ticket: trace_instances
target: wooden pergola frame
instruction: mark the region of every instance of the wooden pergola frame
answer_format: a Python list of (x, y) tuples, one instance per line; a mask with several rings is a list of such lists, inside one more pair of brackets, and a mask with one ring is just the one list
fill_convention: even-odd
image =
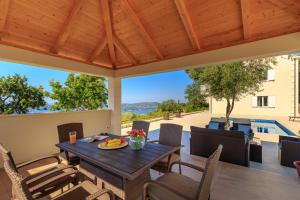
[[(31, 33), (31, 29), (42, 23), (34, 19), (34, 15), (42, 15), (37, 11), (38, 7), (29, 1), (26, 7), (21, 2), (10, 0), (0, 0), (0, 44), (12, 46), (48, 55), (55, 56), (113, 70), (118, 70), (200, 53), (251, 42), (300, 31), (300, 2), (296, 0), (267, 0), (263, 2), (256, 0), (225, 1), (210, 1), (203, 3), (199, 1), (175, 0), (164, 0), (153, 3), (148, 0), (139, 1), (145, 3), (149, 7), (141, 8), (143, 4), (130, 0), (96, 0), (95, 4), (98, 10), (87, 16), (88, 8), (87, 1), (82, 0), (64, 1), (44, 1), (45, 6), (60, 3), (63, 8), (69, 6), (67, 15), (62, 9), (54, 7), (49, 8), (49, 13), (41, 14), (54, 24), (49, 25), (49, 30), (58, 25), (54, 23), (54, 19), (61, 20), (54, 12), (59, 12), (60, 16), (66, 15), (56, 36), (51, 38), (55, 42), (50, 43), (46, 40), (33, 37), (44, 31), (45, 38), (49, 37), (43, 28)], [(71, 39), (79, 44), (85, 42), (83, 37), (75, 36), (74, 32), (79, 30), (78, 24), (83, 17), (90, 18), (97, 22), (96, 14), (100, 16), (100, 27), (103, 34), (93, 46), (89, 46), (82, 50), (74, 51), (75, 45), (67, 43)], [(210, 24), (210, 19), (199, 11), (202, 7), (208, 10), (207, 15), (218, 17), (219, 21), (235, 28), (216, 35), (209, 30), (224, 24)], [(30, 7), (34, 10), (32, 16), (26, 25), (17, 25), (21, 19), (17, 10), (21, 8), (28, 9)], [(157, 15), (166, 15), (165, 20), (170, 22), (163, 27), (159, 22), (162, 20), (154, 18)], [(170, 35), (160, 35), (159, 28), (164, 32)], [(148, 10), (154, 13), (152, 17), (147, 15)], [(266, 33), (262, 29), (260, 24), (265, 24)], [(215, 6), (216, 14), (209, 12)], [(83, 28), (96, 28), (86, 24)], [(20, 32), (12, 31), (14, 25)], [(222, 11), (223, 7), (233, 13)], [(178, 35), (176, 39), (172, 37), (173, 33)], [(45, 49), (43, 43), (51, 46)], [(152, 30), (156, 22), (158, 28)], [(168, 27), (178, 31), (168, 31)], [(225, 19), (231, 17), (229, 21), (221, 21)], [(68, 52), (70, 47), (72, 50), (72, 54)], [(230, 15), (235, 15), (239, 18), (234, 18)], [(255, 7), (257, 13), (252, 12)], [(20, 34), (23, 30), (27, 34)], [(34, 41), (42, 42), (40, 45)], [(157, 12), (160, 8), (163, 12)], [(273, 14), (271, 19), (269, 12)], [(221, 18), (217, 14), (222, 14)], [(126, 27), (135, 27), (130, 29)]]

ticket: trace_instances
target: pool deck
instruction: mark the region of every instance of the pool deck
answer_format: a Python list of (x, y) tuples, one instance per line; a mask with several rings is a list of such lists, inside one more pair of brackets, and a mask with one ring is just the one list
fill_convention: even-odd
[[(232, 115), (231, 117), (241, 118), (258, 119), (271, 120), (275, 120), (287, 128), (291, 131), (298, 135), (299, 135), (300, 127), (300, 120), (290, 121), (289, 122), (289, 117), (285, 116), (262, 116), (244, 115)], [(221, 117), (221, 115), (215, 115), (213, 116), (220, 117)], [(200, 113), (203, 114), (205, 115), (205, 113)], [(206, 115), (209, 115), (207, 112)]]
[[(209, 122), (211, 117), (225, 117), (222, 115), (212, 115), (208, 112), (204, 112), (200, 113), (197, 113), (189, 115), (179, 118), (173, 118), (169, 120), (161, 120), (153, 122), (151, 122), (149, 131), (159, 129), (161, 123), (170, 123), (179, 124), (183, 126), (183, 130), (186, 131), (190, 131), (190, 126), (194, 126), (205, 127), (208, 123)], [(240, 115), (233, 115), (230, 117), (236, 118), (240, 118), (261, 119), (275, 120), (277, 121), (294, 133), (299, 135), (300, 125), (300, 121), (290, 121), (289, 122), (288, 117), (282, 117), (262, 116)], [(255, 133), (255, 137), (259, 137), (262, 141), (274, 142), (278, 142), (278, 138), (279, 136), (275, 134), (267, 134)], [(127, 131), (132, 129), (130, 127), (122, 129), (122, 134), (126, 134)]]
[[(259, 137), (262, 141), (263, 153), (262, 151), (263, 160), (263, 164), (252, 162), (250, 163), (250, 167), (260, 170), (266, 171), (291, 177), (297, 177), (296, 172), (294, 168), (285, 167), (280, 165), (278, 159), (278, 141), (279, 135), (273, 134), (255, 133), (255, 137)], [(190, 126), (195, 126), (204, 127), (209, 121), (212, 116), (207, 112), (203, 112), (184, 116), (185, 117), (180, 118), (174, 118), (170, 120), (163, 120), (151, 122), (150, 127), (150, 131), (149, 135), (150, 139), (157, 139), (160, 126), (161, 123), (173, 123), (182, 125), (184, 130), (182, 144), (185, 146), (181, 149), (183, 153), (189, 153), (189, 138)], [(233, 116), (231, 117), (241, 118), (264, 119), (276, 120), (287, 128), (297, 134), (300, 129), (300, 121), (296, 121), (294, 122), (288, 121), (288, 117), (275, 117), (249, 116)], [(127, 131), (132, 129), (130, 127), (128, 128), (122, 129), (122, 134), (126, 134)], [(221, 116), (213, 115), (213, 117), (223, 117)]]
[[(247, 200), (266, 200), (299, 199), (300, 193), (300, 182), (296, 174), (296, 170), (292, 168), (284, 167), (279, 164), (277, 150), (277, 144), (274, 142), (263, 141), (263, 164), (252, 162), (250, 164), (250, 168), (221, 162), (220, 163), (219, 171), (213, 185), (211, 200), (238, 200), (242, 199)], [(189, 155), (189, 133), (191, 125), (203, 127), (207, 124), (211, 116), (207, 113), (198, 113), (185, 116), (181, 118), (175, 118), (171, 120), (163, 120), (151, 123), (150, 128), (150, 139), (155, 139), (158, 135), (158, 130), (160, 126), (160, 123), (174, 123), (183, 125), (184, 129), (183, 136), (182, 160), (197, 165), (203, 166), (206, 159), (198, 156)], [(7, 200), (11, 199), (11, 185), (9, 180), (3, 169), (0, 169), (0, 200)], [(278, 121), (291, 130), (300, 130), (300, 122), (288, 122), (288, 118), (286, 121), (275, 118), (272, 118)], [(49, 161), (44, 163), (40, 163), (29, 168), (21, 173), (33, 173), (43, 169), (40, 165), (52, 166), (52, 162)], [(198, 177), (194, 170), (190, 170), (183, 168), (183, 172), (193, 178), (198, 178)], [(271, 134), (261, 134), (265, 140), (276, 140)], [(151, 175), (155, 178), (158, 176), (158, 173), (152, 171)], [(132, 128), (127, 128), (121, 131), (124, 133)], [(258, 119), (262, 117), (254, 117)]]
[[(294, 200), (299, 199), (300, 193), (299, 186), (300, 188), (300, 182), (298, 178), (284, 175), (285, 174), (278, 174), (231, 164), (229, 163), (220, 162), (218, 168), (216, 176), (212, 186), (211, 200), (255, 200)], [(3, 169), (0, 169), (0, 200), (11, 200), (11, 184), (9, 179)], [(203, 167), (205, 165), (206, 159), (198, 156), (194, 156), (182, 153), (181, 157), (182, 161)], [(45, 161), (38, 163), (30, 168), (28, 167), (20, 173), (23, 173), (27, 174), (37, 172), (41, 170), (40, 165), (46, 164), (51, 165), (50, 159), (48, 162)], [(200, 180), (200, 175), (197, 171), (184, 167), (182, 169), (184, 175), (186, 175), (198, 181)], [(154, 179), (161, 175), (163, 175), (151, 170), (151, 177)], [(176, 172), (177, 168), (175, 165), (174, 169)]]

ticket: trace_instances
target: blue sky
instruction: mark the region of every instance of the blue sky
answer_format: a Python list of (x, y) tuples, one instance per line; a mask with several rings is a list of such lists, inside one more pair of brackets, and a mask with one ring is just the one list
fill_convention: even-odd
[(42, 85), (48, 92), (51, 88), (49, 84), (49, 80), (54, 80), (59, 81), (63, 83), (66, 79), (68, 75), (68, 73), (63, 71), (44, 68), (26, 65), (0, 61), (0, 76), (4, 76), (16, 74), (16, 73), (22, 75), (26, 76), (28, 79), (29, 84), (33, 86), (37, 86)]
[(188, 84), (192, 83), (192, 81), (187, 75), (184, 71), (176, 71), (172, 72), (150, 75), (130, 78), (122, 79), (122, 102), (126, 103), (141, 102), (145, 101), (150, 102), (160, 102), (169, 99), (173, 99), (178, 100), (182, 102), (184, 101), (184, 90)]
[[(191, 83), (192, 81), (186, 74), (184, 71), (175, 71), (177, 72), (172, 72), (150, 75), (130, 78), (122, 79), (122, 103), (150, 102), (160, 102), (169, 99), (173, 99), (178, 100), (182, 102), (184, 101), (184, 91), (187, 85)], [(21, 64), (5, 62), (0, 62), (0, 76), (4, 76), (11, 75), (17, 73), (21, 75), (25, 75), (28, 79), (29, 84), (35, 86), (42, 85), (45, 89), (49, 91), (51, 89), (49, 85), (49, 80), (54, 80), (59, 81), (63, 84), (69, 74), (64, 71), (49, 69)]]

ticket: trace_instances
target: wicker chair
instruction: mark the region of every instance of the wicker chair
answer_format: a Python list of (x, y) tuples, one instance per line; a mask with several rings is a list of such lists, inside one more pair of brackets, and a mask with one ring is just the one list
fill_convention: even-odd
[(12, 156), (11, 152), (7, 151), (0, 143), (0, 151), (4, 160), (8, 160), (10, 164), (9, 165), (11, 170), (13, 170), (15, 174), (20, 174), (18, 171), (25, 167), (43, 160), (54, 159), (59, 163), (55, 166), (34, 174), (26, 176), (24, 180), (24, 184), (26, 184), (29, 192), (33, 197), (38, 198), (42, 196), (48, 195), (54, 191), (58, 190), (71, 183), (76, 186), (77, 182), (77, 169), (73, 166), (67, 166), (60, 163), (59, 157), (54, 155), (43, 157), (30, 161), (17, 165), (16, 165)]
[(296, 161), (300, 160), (300, 153), (299, 155), (300, 149), (300, 139), (299, 137), (283, 136), (279, 136), (278, 153), (278, 157), (281, 165), (288, 167), (290, 167), (295, 168), (294, 163), (294, 161)]
[(39, 198), (34, 197), (31, 192), (27, 182), (28, 182), (29, 178), (23, 178), (20, 174), (15, 171), (12, 163), (8, 156), (4, 155), (4, 166), (5, 170), (9, 177), (12, 182), (13, 191), (14, 191), (12, 199), (21, 200), (32, 200), (36, 199), (43, 200), (50, 200), (54, 199), (61, 200), (89, 200), (96, 199), (105, 200), (114, 199), (114, 194), (109, 190), (100, 190), (92, 183), (88, 181), (85, 181), (73, 187), (67, 191), (55, 197), (51, 197), (50, 195)]
[(144, 186), (143, 199), (158, 200), (172, 199), (173, 200), (206, 200), (210, 199), (210, 192), (212, 183), (214, 176), (222, 150), (222, 145), (219, 145), (217, 149), (207, 160), (205, 168), (200, 167), (186, 163), (181, 162), (180, 164), (198, 171), (202, 172), (202, 176), (200, 182), (196, 181), (189, 177), (172, 172), (172, 166), (175, 164), (179, 164), (179, 162), (175, 162), (171, 164), (170, 171), (164, 175), (160, 177), (155, 181), (146, 182)]
[[(57, 126), (59, 142), (60, 143), (69, 141), (69, 132), (77, 131), (76, 132), (76, 136), (78, 140), (79, 139), (83, 138), (83, 127), (82, 123), (66, 123), (68, 124), (64, 124)], [(68, 164), (77, 165), (79, 164), (80, 160), (80, 158), (71, 153), (65, 152), (61, 150), (60, 156), (68, 162)]]
[(148, 138), (148, 134), (149, 130), (150, 122), (144, 121), (133, 121), (132, 130), (144, 130), (144, 131), (146, 135), (146, 141)]
[[(152, 142), (157, 142), (160, 144), (176, 147), (181, 147), (182, 131), (183, 127), (181, 125), (165, 123), (160, 125), (160, 131), (159, 140), (149, 141)], [(164, 173), (168, 172), (171, 163), (176, 161), (180, 161), (180, 151), (176, 152), (161, 160), (151, 168), (155, 170)], [(181, 174), (181, 165), (179, 165), (179, 170)]]

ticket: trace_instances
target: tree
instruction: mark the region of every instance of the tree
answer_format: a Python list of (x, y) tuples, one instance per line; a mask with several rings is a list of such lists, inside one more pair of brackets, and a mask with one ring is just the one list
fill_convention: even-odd
[(175, 109), (177, 105), (177, 102), (175, 100), (171, 99), (169, 100), (167, 100), (163, 102), (160, 105), (159, 103), (158, 110), (160, 110), (162, 112), (169, 113), (174, 112)]
[(201, 90), (201, 85), (199, 81), (194, 81), (192, 84), (188, 85), (186, 89), (185, 90), (185, 97), (188, 101), (187, 105), (188, 104), (191, 105), (194, 110), (201, 109), (199, 108), (207, 107), (208, 105), (206, 99), (207, 95), (202, 91)]
[(261, 91), (261, 87), (262, 83), (265, 79), (265, 74), (272, 64), (276, 64), (276, 59), (272, 57), (268, 58), (256, 59), (239, 62), (209, 66), (201, 69), (194, 69), (188, 71), (189, 76), (199, 85), (203, 85), (207, 86), (208, 90), (208, 94), (214, 98), (218, 101), (225, 99), (227, 104), (226, 109), (227, 127), (229, 124), (228, 119), (234, 107), (236, 101), (243, 97), (247, 95), (255, 95), (255, 93)]
[(5, 77), (4, 76), (0, 77), (0, 114), (23, 114), (28, 112), (30, 108), (33, 109), (38, 108), (45, 105), (46, 103), (44, 99), (44, 91), (42, 86), (35, 87), (28, 85), (28, 80), (25, 76), (21, 76), (17, 74)]
[(107, 106), (107, 96), (108, 98), (107, 89), (105, 86), (105, 79), (101, 77), (87, 76), (89, 75), (70, 73), (63, 87), (60, 82), (54, 81), (50, 81), (50, 85), (52, 88), (52, 93), (48, 92), (46, 95), (56, 101), (51, 107), (52, 110), (77, 111), (98, 109)]
[(160, 104), (159, 105), (157, 109), (158, 111), (163, 113), (163, 119), (168, 120), (169, 120), (170, 116), (170, 113), (173, 113), (175, 111), (177, 104), (177, 102), (175, 100), (171, 99), (164, 101)]

